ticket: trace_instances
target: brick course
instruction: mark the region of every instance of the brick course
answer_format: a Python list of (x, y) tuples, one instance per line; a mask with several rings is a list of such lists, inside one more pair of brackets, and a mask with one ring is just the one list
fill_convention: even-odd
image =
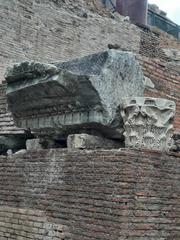
[(15, 125), (12, 114), (8, 109), (8, 105), (6, 95), (6, 84), (4, 81), (3, 84), (0, 85), (0, 135), (18, 134), (23, 134), (24, 132), (24, 130), (17, 128)]
[(88, 240), (92, 239), (111, 240), (123, 239), (140, 240), (154, 239), (161, 240), (180, 240), (180, 234), (179, 224), (180, 214), (180, 183), (179, 179), (180, 169), (180, 155), (176, 154), (167, 155), (164, 153), (144, 151), (122, 150), (104, 151), (94, 151), (68, 152), (64, 150), (46, 150), (35, 152), (28, 152), (25, 154), (14, 155), (9, 157), (0, 157), (0, 236), (5, 239), (30, 239), (55, 240), (59, 239)]
[[(57, 240), (61, 239), (84, 240), (120, 240), (124, 239), (135, 240), (180, 240), (180, 181), (179, 177), (180, 171), (180, 155), (144, 151), (140, 152), (128, 150), (68, 152), (64, 150), (46, 150), (7, 157), (0, 156), (0, 240), (7, 240)], [(180, 79), (178, 73), (168, 68), (161, 48), (173, 47), (179, 49), (179, 43), (173, 38), (168, 35), (156, 35), (151, 32), (146, 32), (134, 25), (111, 19), (108, 14), (100, 9), (91, 1), (80, 0), (76, 1), (68, 0), (69, 6), (61, 0), (16, 0), (12, 1), (0, 1), (0, 37), (1, 41), (0, 50), (0, 80), (4, 80), (3, 75), (6, 66), (10, 63), (29, 59), (47, 62), (54, 61), (62, 61), (86, 55), (106, 49), (108, 44), (118, 44), (121, 48), (142, 54), (137, 56), (145, 75), (151, 79), (155, 85), (155, 89), (146, 89), (146, 96), (163, 97), (177, 101), (177, 112), (175, 120), (175, 132), (180, 132), (180, 116), (179, 85)], [(14, 125), (11, 114), (7, 109), (4, 84), (0, 86), (0, 134), (21, 133)]]
[(29, 0), (25, 1), (19, 0), (13, 1), (1, 1), (0, 6), (0, 35), (1, 39), (0, 52), (0, 80), (3, 81), (3, 74), (7, 65), (16, 62), (27, 60), (37, 60), (46, 62), (55, 61), (63, 61), (83, 56), (107, 49), (108, 44), (118, 43), (123, 48), (136, 52), (139, 52), (140, 36), (140, 30), (134, 25), (120, 21), (117, 21), (111, 18), (107, 14), (102, 17), (93, 2), (93, 0), (89, 1), (82, 0), (74, 1), (70, 0), (65, 3), (61, 0), (56, 1), (38, 0)]
[(154, 58), (161, 59), (167, 61), (168, 59), (168, 58), (165, 54), (161, 46), (161, 42), (160, 35), (154, 32), (149, 29), (142, 28), (141, 33), (140, 47), (139, 54), (142, 54), (140, 55), (145, 56), (153, 59)]
[(168, 65), (165, 61), (158, 59), (153, 59), (139, 55), (137, 57), (140, 62), (141, 65), (145, 76), (149, 77), (152, 81), (154, 83), (155, 87), (154, 89), (147, 89), (145, 95), (146, 93), (146, 96), (166, 98), (172, 100), (176, 102), (176, 114), (174, 124), (174, 129), (176, 133), (180, 133), (180, 77), (179, 73), (172, 69), (168, 67)]

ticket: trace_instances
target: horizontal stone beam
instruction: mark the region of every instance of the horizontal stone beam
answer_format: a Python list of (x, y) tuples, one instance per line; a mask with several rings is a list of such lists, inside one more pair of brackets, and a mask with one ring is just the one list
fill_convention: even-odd
[(16, 125), (21, 128), (30, 129), (34, 132), (46, 134), (52, 133), (52, 135), (61, 135), (65, 134), (66, 136), (75, 131), (79, 131), (83, 128), (89, 129), (94, 129), (111, 138), (122, 138), (123, 124), (119, 109), (120, 105), (125, 97), (139, 96), (143, 96), (144, 92), (144, 77), (140, 67), (133, 54), (128, 52), (113, 50), (109, 50), (82, 58), (73, 60), (68, 62), (49, 64), (45, 64), (36, 62), (26, 62), (14, 65), (13, 67), (7, 69), (6, 75), (7, 85), (7, 93), (8, 105), (13, 115)]

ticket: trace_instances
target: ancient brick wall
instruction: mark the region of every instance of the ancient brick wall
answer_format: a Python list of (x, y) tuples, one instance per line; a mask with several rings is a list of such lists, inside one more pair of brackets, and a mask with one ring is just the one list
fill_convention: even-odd
[(178, 40), (174, 37), (173, 36), (168, 34), (168, 33), (158, 30), (160, 34), (159, 36), (160, 38), (160, 47), (163, 48), (167, 48), (180, 50), (180, 40)]
[(145, 76), (149, 77), (154, 84), (154, 88), (150, 88), (146, 90), (146, 95), (149, 96), (156, 97), (167, 98), (176, 102), (176, 114), (174, 124), (175, 132), (180, 133), (180, 78), (179, 73), (172, 69), (168, 67), (168, 64), (164, 61), (156, 59), (151, 59), (146, 57), (138, 56), (138, 58), (142, 67)]
[(110, 18), (107, 14), (102, 15), (98, 7), (93, 0), (89, 1), (82, 0), (76, 1), (66, 1), (66, 3), (62, 0), (25, 0), (9, 0), (5, 1), (0, 1), (0, 36), (1, 40), (0, 49), (0, 79), (2, 82), (4, 70), (9, 63), (27, 60), (37, 60), (46, 62), (55, 61), (62, 61), (83, 56), (107, 49), (107, 45), (115, 43), (119, 44), (121, 47), (135, 52), (139, 51), (140, 36), (139, 29), (135, 26), (128, 23)]
[(8, 109), (8, 106), (6, 94), (6, 84), (4, 81), (3, 84), (0, 85), (0, 135), (19, 134), (23, 134), (24, 132), (24, 130), (22, 130), (16, 127), (13, 119), (12, 114)]
[(69, 0), (65, 2), (61, 0), (29, 0), (25, 1), (19, 0), (0, 1), (0, 36), (1, 40), (0, 51), (0, 82), (4, 79), (3, 74), (8, 64), (20, 61), (29, 60), (37, 60), (46, 62), (55, 61), (63, 61), (83, 56), (107, 49), (107, 44), (118, 44), (120, 48), (139, 53), (145, 56), (155, 58), (166, 59), (166, 58), (161, 48), (179, 48), (179, 43), (174, 38), (167, 34), (160, 32), (156, 34), (149, 30), (141, 28), (129, 23), (123, 21), (122, 17), (111, 18), (109, 14), (98, 4), (99, 0), (93, 0), (89, 1), (81, 0), (75, 1)]
[[(78, 240), (98, 239), (103, 240), (107, 239), (154, 240), (180, 240), (179, 224), (180, 214), (180, 184), (179, 180), (180, 168), (180, 155), (176, 154), (165, 155), (164, 153), (122, 150), (116, 151), (80, 152), (69, 153), (62, 150), (48, 150), (50, 151), (29, 152), (25, 154), (6, 157), (0, 156), (0, 240), (24, 240), (28, 239), (51, 240), (67, 239)], [(175, 121), (175, 132), (180, 132), (179, 75), (173, 70), (168, 68), (165, 60), (158, 60), (153, 58), (165, 59), (161, 49), (171, 46), (179, 48), (179, 43), (167, 35), (156, 36), (151, 32), (146, 32), (129, 23), (113, 19), (93, 1), (80, 0), (76, 1), (72, 0), (65, 1), (59, 0), (8, 0), (0, 2), (0, 81), (4, 79), (3, 74), (6, 67), (9, 63), (30, 59), (47, 62), (54, 61), (62, 61), (83, 56), (106, 49), (108, 44), (118, 44), (121, 48), (139, 53), (148, 57), (138, 56), (145, 75), (150, 78), (155, 85), (155, 88), (146, 90), (146, 96), (163, 97), (177, 101), (177, 111)], [(11, 115), (7, 110), (7, 104), (5, 96), (5, 85), (1, 85), (0, 90), (0, 134), (21, 133), (14, 125)]]
[(147, 57), (151, 58), (155, 58), (162, 59), (167, 61), (168, 59), (164, 52), (162, 48), (161, 43), (160, 35), (154, 32), (147, 28), (142, 28), (141, 32), (140, 49), (139, 54), (140, 54)]
[(180, 195), (180, 183), (179, 179), (180, 169), (180, 155), (176, 154), (167, 155), (163, 153), (143, 151), (121, 150), (117, 151), (97, 151), (67, 152), (64, 150), (54, 150), (33, 152), (5, 157), (0, 156), (0, 239), (5, 240), (22, 239), (57, 240), (61, 239), (84, 240), (92, 239), (111, 240), (123, 239), (140, 240), (154, 239), (161, 240), (180, 240), (180, 234), (179, 224), (180, 214), (180, 207), (179, 203)]

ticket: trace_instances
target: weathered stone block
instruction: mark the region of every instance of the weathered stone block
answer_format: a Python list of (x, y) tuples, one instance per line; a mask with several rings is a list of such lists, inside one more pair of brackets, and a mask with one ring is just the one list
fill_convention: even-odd
[(138, 149), (144, 148), (156, 150), (170, 150), (173, 145), (173, 141), (172, 137), (173, 133), (173, 120), (175, 113), (175, 102), (166, 99), (154, 98), (148, 98), (150, 97), (142, 98), (137, 98), (125, 99), (125, 100), (121, 108), (121, 114), (123, 118), (124, 122), (125, 134), (124, 132), (125, 139), (125, 143), (126, 147)]
[(123, 145), (119, 142), (114, 141), (103, 137), (86, 134), (71, 134), (73, 135), (69, 135), (67, 139), (67, 146), (69, 150), (84, 149), (99, 149), (97, 148), (108, 149), (119, 148)]
[(28, 139), (26, 142), (26, 149), (29, 150), (38, 150), (43, 149), (41, 143), (40, 139), (36, 138), (38, 139)]
[(133, 54), (129, 52), (118, 51), (114, 50), (110, 50), (74, 60), (69, 62), (49, 64), (44, 64), (29, 62), (25, 62), (8, 69), (6, 74), (7, 86), (7, 95), (9, 107), (13, 114), (14, 119), (18, 127), (31, 129), (39, 135), (44, 134), (55, 136), (59, 136), (68, 135), (74, 131), (77, 133), (84, 129), (94, 129), (112, 138), (121, 138), (123, 130), (122, 125), (123, 124), (119, 109), (120, 105), (125, 97), (139, 96), (143, 96), (144, 90), (144, 78), (140, 67)]

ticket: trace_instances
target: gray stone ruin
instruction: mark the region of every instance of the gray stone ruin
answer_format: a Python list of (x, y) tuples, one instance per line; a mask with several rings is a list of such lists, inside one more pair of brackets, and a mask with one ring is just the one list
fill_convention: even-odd
[(124, 99), (124, 102), (121, 108), (121, 115), (124, 121), (124, 125), (125, 133), (124, 131), (125, 141), (125, 146), (131, 148), (140, 149), (144, 148), (156, 150), (168, 150), (172, 148), (174, 143), (172, 138), (173, 132), (173, 120), (175, 112), (175, 102), (165, 99), (157, 98), (141, 97), (133, 98)]
[[(169, 102), (165, 100), (151, 100), (151, 106), (147, 106), (147, 100), (143, 99), (145, 90), (144, 77), (141, 68), (135, 57), (132, 53), (128, 52), (113, 50), (109, 50), (78, 59), (66, 62), (46, 64), (37, 62), (23, 62), (8, 68), (6, 73), (8, 106), (13, 115), (15, 123), (20, 128), (31, 130), (35, 137), (41, 139), (38, 143), (38, 149), (39, 144), (50, 147), (59, 146), (66, 140), (70, 149), (77, 148), (81, 149), (88, 148), (106, 148), (119, 148), (124, 146), (124, 135), (126, 146), (134, 148), (169, 149), (172, 128), (168, 124), (174, 116), (175, 106), (173, 102)], [(143, 130), (136, 131), (136, 134), (145, 134), (145, 128), (149, 126), (146, 121), (148, 116), (152, 120), (150, 124), (154, 124), (153, 119), (154, 115), (158, 118), (157, 123), (161, 123), (163, 129), (168, 128), (167, 133), (164, 129), (163, 136), (169, 140), (158, 145), (156, 144), (152, 146), (148, 141), (138, 145), (131, 143), (129, 135), (133, 133), (127, 127), (130, 115), (139, 107), (139, 102), (143, 102), (148, 113), (147, 116), (142, 115), (141, 119), (142, 123), (141, 126)], [(126, 99), (136, 99), (132, 108), (132, 102)], [(134, 129), (136, 125), (129, 126)], [(32, 144), (37, 145), (37, 140)], [(167, 118), (163, 123), (163, 117)], [(31, 148), (28, 141), (28, 148)], [(142, 100), (137, 100), (140, 96)], [(166, 116), (170, 114), (169, 118)]]

